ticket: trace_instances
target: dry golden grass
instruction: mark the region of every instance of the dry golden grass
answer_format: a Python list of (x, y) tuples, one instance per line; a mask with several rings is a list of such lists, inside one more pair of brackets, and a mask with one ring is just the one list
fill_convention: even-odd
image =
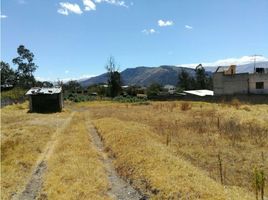
[(64, 133), (59, 136), (57, 145), (48, 162), (48, 168), (44, 180), (43, 191), (41, 195), (42, 198), (53, 199), (86, 199), (99, 200), (109, 199), (107, 193), (109, 186), (106, 174), (104, 169), (103, 164), (100, 160), (100, 156), (93, 146), (88, 134), (89, 134), (85, 124), (85, 119), (82, 113), (76, 113), (71, 123)]
[[(44, 152), (49, 141), (56, 139), (58, 141), (48, 161), (48, 167), (44, 182), (41, 198), (56, 199), (107, 199), (108, 182), (100, 156), (93, 146), (88, 134), (85, 124), (89, 116), (94, 119), (97, 127), (105, 142), (106, 149), (115, 157), (115, 166), (120, 175), (131, 180), (135, 187), (157, 199), (177, 198), (188, 199), (251, 199), (254, 191), (253, 185), (254, 181), (253, 175), (254, 169), (262, 167), (267, 178), (268, 170), (268, 105), (246, 105), (240, 102), (232, 102), (232, 104), (215, 104), (199, 102), (187, 102), (187, 109), (182, 109), (184, 102), (152, 102), (148, 105), (136, 105), (97, 101), (88, 103), (80, 103), (77, 110), (84, 111), (76, 114), (70, 125), (59, 134), (53, 134), (62, 127), (70, 116), (70, 111), (52, 114), (40, 114), (28, 113), (27, 104), (8, 106), (1, 110), (1, 185), (2, 199), (10, 199), (13, 194), (23, 189), (34, 168), (37, 160)], [(222, 173), (224, 186), (220, 184), (219, 155), (222, 161)], [(268, 190), (268, 183), (265, 187), (265, 195)], [(71, 109), (76, 105), (69, 104)]]
[[(95, 102), (79, 104), (86, 109), (88, 109), (94, 119), (101, 119), (107, 117), (114, 119), (118, 119), (124, 122), (134, 121), (141, 126), (146, 125), (159, 139), (160, 143), (166, 145), (168, 140), (168, 145), (166, 147), (172, 155), (180, 157), (206, 172), (208, 176), (220, 183), (220, 177), (218, 157), (219, 153), (222, 159), (224, 184), (230, 186), (239, 186), (250, 192), (254, 192), (253, 184), (254, 182), (253, 174), (254, 168), (263, 166), (266, 177), (268, 173), (268, 105), (245, 105), (240, 102), (238, 106), (231, 104), (216, 104), (200, 102), (190, 102), (191, 110), (184, 111), (180, 109), (184, 102), (151, 102), (151, 104), (146, 106), (133, 106), (129, 104), (103, 103)], [(265, 195), (268, 191), (268, 184), (265, 185)]]
[(34, 166), (38, 158), (42, 153), (47, 143), (55, 131), (62, 126), (63, 122), (67, 119), (69, 112), (67, 111), (61, 113), (49, 114), (50, 115), (29, 113), (28, 114), (27, 103), (10, 106), (1, 109), (1, 193), (2, 199), (10, 199), (12, 195), (22, 189), (25, 185), (29, 176), (30, 176)]
[(221, 185), (207, 176), (207, 174), (201, 170), (193, 166), (182, 158), (183, 157), (172, 155), (163, 143), (161, 145), (161, 138), (153, 133), (148, 126), (133, 122), (127, 122), (112, 118), (102, 118), (104, 119), (95, 120), (94, 123), (102, 137), (108, 150), (115, 156), (115, 164), (120, 175), (129, 179), (133, 182), (134, 186), (146, 193), (153, 199), (211, 199), (215, 200), (220, 199), (239, 199), (244, 200), (249, 199), (253, 199), (249, 193), (237, 188), (225, 188)]

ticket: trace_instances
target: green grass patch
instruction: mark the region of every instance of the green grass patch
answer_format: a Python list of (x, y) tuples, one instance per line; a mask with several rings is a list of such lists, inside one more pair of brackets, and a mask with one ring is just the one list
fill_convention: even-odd
[(28, 92), (24, 89), (20, 88), (13, 88), (13, 89), (6, 91), (2, 91), (1, 94), (1, 98), (4, 99), (9, 99), (16, 100), (21, 98), (24, 97), (26, 92)]

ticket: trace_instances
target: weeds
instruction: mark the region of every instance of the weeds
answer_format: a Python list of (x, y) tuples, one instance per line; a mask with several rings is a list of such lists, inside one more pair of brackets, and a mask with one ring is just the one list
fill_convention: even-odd
[(231, 100), (233, 101), (229, 102), (231, 103), (229, 104), (237, 109), (239, 109), (240, 108), (242, 104), (238, 99), (235, 98)]
[(189, 102), (183, 102), (182, 104), (181, 102), (181, 107), (180, 107), (182, 111), (184, 111), (191, 110), (192, 106)]
[(220, 176), (221, 184), (224, 184), (223, 169), (222, 162), (221, 153), (219, 152), (217, 156), (218, 158), (218, 163)]
[[(258, 163), (261, 158), (256, 158), (260, 152), (267, 148), (268, 131), (267, 118), (268, 109), (267, 105), (255, 105), (257, 106), (246, 105), (252, 110), (246, 113), (242, 105), (239, 110), (225, 103), (223, 108), (222, 104), (217, 105), (208, 103), (194, 102), (185, 102), (191, 104), (191, 109), (186, 112), (180, 109), (183, 102), (152, 102), (151, 106), (143, 107), (137, 107), (129, 106), (127, 109), (125, 106), (117, 107), (121, 104), (101, 105), (90, 108), (91, 113), (98, 119), (106, 117), (110, 117), (114, 119), (119, 119), (125, 122), (134, 122), (151, 127), (156, 137), (160, 137), (159, 141), (166, 147), (168, 143), (169, 149), (177, 155), (182, 155), (185, 159), (189, 160), (195, 165), (209, 172), (211, 177), (220, 182), (219, 163), (219, 159), (215, 151), (221, 150), (220, 158), (222, 162), (222, 171), (223, 183), (242, 187), (249, 191), (252, 190), (252, 177), (248, 175), (252, 173), (253, 165), (257, 160)], [(266, 175), (268, 171), (268, 164), (266, 159), (264, 170)], [(224, 173), (228, 172), (228, 180)], [(264, 156), (267, 156), (265, 151)]]
[(264, 193), (265, 181), (265, 177), (264, 170), (262, 169), (255, 168), (254, 171), (254, 186), (256, 198), (256, 200), (260, 199), (259, 198), (259, 195), (261, 200), (264, 200)]

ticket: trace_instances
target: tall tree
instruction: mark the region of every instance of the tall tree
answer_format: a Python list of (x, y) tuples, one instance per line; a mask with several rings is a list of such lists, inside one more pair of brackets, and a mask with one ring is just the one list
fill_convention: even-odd
[(39, 67), (33, 62), (34, 56), (34, 54), (29, 50), (22, 45), (21, 45), (17, 48), (17, 52), (19, 56), (15, 58), (12, 60), (15, 65), (18, 65), (17, 74), (19, 78), (19, 84), (20, 86), (28, 88), (33, 86), (35, 82), (35, 78), (34, 78), (33, 74), (36, 70)]
[(204, 67), (203, 68), (202, 64), (200, 64), (196, 67), (195, 72), (196, 70), (196, 89), (206, 89), (207, 87), (207, 79)]
[(192, 80), (189, 74), (186, 70), (182, 69), (178, 76), (178, 85), (181, 89), (186, 90), (192, 89), (191, 88), (192, 83), (191, 82)]
[(119, 71), (119, 69), (116, 65), (115, 61), (113, 57), (110, 57), (108, 60), (107, 65), (105, 67), (107, 71), (108, 78), (107, 83), (108, 81), (108, 96), (113, 97), (120, 95), (121, 91), (122, 91), (121, 84), (121, 79)]
[(12, 84), (12, 86), (15, 82), (16, 78), (14, 70), (9, 66), (9, 64), (2, 61), (1, 60), (0, 66), (1, 64), (1, 85), (6, 84)]

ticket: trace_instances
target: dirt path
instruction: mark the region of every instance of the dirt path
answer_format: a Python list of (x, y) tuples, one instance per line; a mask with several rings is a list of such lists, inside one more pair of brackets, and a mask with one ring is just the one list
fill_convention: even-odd
[(147, 199), (143, 196), (126, 182), (118, 176), (118, 175), (114, 168), (112, 163), (112, 159), (105, 155), (104, 150), (103, 144), (96, 130), (92, 124), (88, 120), (87, 124), (90, 135), (92, 139), (93, 143), (98, 151), (103, 155), (103, 159), (102, 161), (106, 170), (110, 184), (110, 190), (108, 194), (113, 198), (119, 200), (138, 200)]
[[(66, 128), (70, 123), (75, 113), (76, 112), (82, 112), (80, 111), (74, 111), (70, 116), (64, 123), (53, 135), (51, 139), (47, 144), (43, 153), (39, 157), (34, 168), (33, 169), (32, 174), (27, 182), (27, 183), (23, 189), (12, 197), (13, 200), (34, 200), (39, 197), (43, 182), (43, 176), (46, 171), (47, 167), (47, 161), (51, 156), (58, 141), (58, 137)], [(112, 163), (112, 159), (105, 154), (103, 144), (96, 130), (89, 120), (85, 122), (88, 128), (90, 134), (89, 135), (92, 139), (93, 144), (98, 151), (103, 155), (102, 161), (104, 166), (107, 173), (108, 179), (110, 183), (110, 189), (108, 194), (111, 198), (119, 200), (140, 200), (147, 199), (143, 196), (126, 182), (118, 176), (114, 168)]]
[(62, 133), (64, 131), (71, 121), (74, 114), (74, 111), (70, 116), (64, 123), (61, 127), (56, 130), (51, 139), (47, 144), (45, 150), (39, 157), (37, 161), (32, 174), (25, 187), (22, 191), (17, 194), (14, 195), (12, 199), (15, 200), (33, 200), (37, 198), (42, 187), (43, 179), (43, 175), (45, 172), (47, 167), (46, 163), (49, 158), (51, 155), (57, 143), (58, 135)]

